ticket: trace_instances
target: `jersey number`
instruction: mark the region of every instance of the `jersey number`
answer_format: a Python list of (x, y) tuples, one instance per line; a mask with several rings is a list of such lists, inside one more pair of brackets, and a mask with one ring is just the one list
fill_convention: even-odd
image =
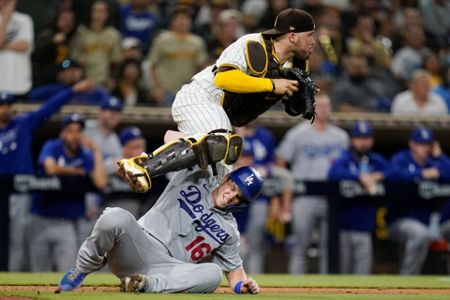
[(193, 241), (188, 244), (185, 248), (187, 251), (191, 251), (191, 258), (193, 261), (197, 261), (201, 259), (206, 255), (208, 255), (211, 251), (211, 246), (207, 243), (199, 243), (206, 239), (202, 236), (197, 236)]

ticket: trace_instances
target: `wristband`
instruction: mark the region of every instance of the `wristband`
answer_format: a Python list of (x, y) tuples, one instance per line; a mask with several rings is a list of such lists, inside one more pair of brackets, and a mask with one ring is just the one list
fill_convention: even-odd
[(234, 291), (236, 294), (240, 294), (241, 290), (241, 287), (243, 283), (242, 279), (241, 281), (238, 281), (234, 287)]
[(274, 93), (276, 88), (275, 84), (273, 80), (271, 80), (272, 86), (273, 90), (272, 88), (272, 93)]

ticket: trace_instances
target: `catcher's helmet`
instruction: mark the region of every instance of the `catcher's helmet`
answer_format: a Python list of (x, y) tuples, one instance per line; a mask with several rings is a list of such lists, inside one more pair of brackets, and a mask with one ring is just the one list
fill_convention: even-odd
[(261, 191), (263, 184), (263, 180), (261, 176), (253, 167), (245, 166), (231, 172), (230, 174), (230, 178), (237, 186), (242, 193), (244, 201), (238, 205), (231, 205), (227, 207), (228, 211), (242, 208), (246, 206), (251, 203), (253, 199), (257, 197)]

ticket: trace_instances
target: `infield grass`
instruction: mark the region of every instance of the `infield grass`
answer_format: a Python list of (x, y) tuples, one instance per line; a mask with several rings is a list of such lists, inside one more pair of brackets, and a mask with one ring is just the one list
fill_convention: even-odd
[[(364, 295), (358, 294), (346, 294), (345, 292), (338, 294), (261, 294), (257, 296), (249, 295), (217, 294), (200, 295), (178, 294), (130, 294), (106, 292), (76, 292), (56, 294), (49, 292), (19, 291), (0, 291), (0, 299), (5, 296), (26, 297), (37, 299), (58, 299), (99, 300), (134, 299), (206, 299), (215, 300), (230, 299), (236, 297), (240, 299), (270, 299), (335, 300), (367, 300), (371, 299), (380, 300), (439, 300), (450, 299), (450, 295), (410, 295), (368, 294)], [(403, 276), (383, 275), (361, 276), (325, 275), (306, 275), (300, 276), (267, 274), (269, 275), (258, 275), (254, 277), (262, 287), (282, 287), (291, 288), (300, 287), (323, 288), (385, 288), (450, 289), (450, 277), (442, 276)], [(63, 274), (57, 273), (0, 273), (0, 285), (8, 285), (41, 286), (46, 285), (55, 287)], [(119, 285), (119, 280), (109, 273), (96, 273), (88, 276), (83, 283), (84, 286), (115, 286)], [(222, 284), (226, 286), (225, 280)]]

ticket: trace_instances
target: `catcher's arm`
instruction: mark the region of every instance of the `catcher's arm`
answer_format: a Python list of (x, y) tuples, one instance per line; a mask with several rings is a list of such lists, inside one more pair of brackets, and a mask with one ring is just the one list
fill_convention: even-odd
[(298, 80), (280, 79), (261, 78), (248, 75), (236, 68), (226, 67), (219, 67), (214, 82), (216, 86), (224, 90), (237, 93), (271, 92), (272, 92), (276, 95), (291, 95), (298, 90)]
[(246, 274), (242, 266), (234, 271), (225, 271), (225, 275), (229, 283), (230, 288), (232, 288), (235, 293), (242, 294), (257, 294), (260, 292), (260, 288), (256, 281), (251, 278), (247, 278)]

